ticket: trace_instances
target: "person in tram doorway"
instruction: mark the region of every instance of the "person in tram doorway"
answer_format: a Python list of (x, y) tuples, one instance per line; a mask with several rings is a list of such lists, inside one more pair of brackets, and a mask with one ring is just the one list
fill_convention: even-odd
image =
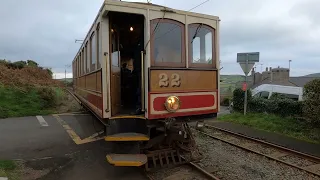
[(141, 58), (141, 43), (138, 43), (136, 47), (135, 48), (133, 56), (133, 66), (134, 66), (133, 70), (133, 74), (135, 85), (134, 89), (136, 90), (134, 93), (135, 108), (135, 112), (132, 113), (136, 115), (143, 114), (141, 102), (141, 70), (142, 72), (141, 65), (141, 61), (139, 61)]
[(123, 96), (122, 101), (122, 105), (126, 107), (130, 104), (131, 100), (130, 96), (129, 92), (130, 94), (131, 82), (130, 84), (131, 78), (130, 80), (131, 75), (131, 71), (128, 69), (127, 64), (128, 63), (124, 63), (122, 64), (121, 73), (121, 89), (122, 93), (121, 93)]

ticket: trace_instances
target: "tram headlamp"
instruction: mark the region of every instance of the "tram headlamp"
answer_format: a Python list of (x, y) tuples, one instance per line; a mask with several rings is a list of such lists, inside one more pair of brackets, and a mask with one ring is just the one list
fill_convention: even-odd
[(165, 106), (167, 110), (167, 111), (172, 112), (176, 112), (180, 107), (180, 101), (178, 97), (174, 96), (170, 96), (166, 99)]

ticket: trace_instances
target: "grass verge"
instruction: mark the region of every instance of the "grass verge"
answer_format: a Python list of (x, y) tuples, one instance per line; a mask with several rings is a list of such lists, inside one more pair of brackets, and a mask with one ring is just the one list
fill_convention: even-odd
[(15, 117), (25, 116), (44, 115), (50, 114), (54, 113), (54, 109), (57, 104), (57, 101), (62, 100), (64, 95), (63, 92), (60, 88), (43, 87), (39, 88), (32, 87), (30, 88), (20, 89), (16, 87), (5, 87), (0, 84), (0, 118)]
[(269, 114), (268, 115), (260, 113), (250, 113), (245, 116), (240, 113), (234, 113), (230, 114), (223, 115), (218, 117), (218, 120), (236, 123), (244, 125), (258, 129), (276, 133), (284, 135), (302, 140), (309, 142), (320, 144), (320, 129), (312, 127), (305, 122), (300, 121), (292, 118), (283, 118), (275, 115)]
[(18, 180), (20, 176), (19, 177), (19, 172), (17, 166), (15, 162), (10, 160), (0, 160), (0, 177), (8, 177), (8, 179), (13, 180)]

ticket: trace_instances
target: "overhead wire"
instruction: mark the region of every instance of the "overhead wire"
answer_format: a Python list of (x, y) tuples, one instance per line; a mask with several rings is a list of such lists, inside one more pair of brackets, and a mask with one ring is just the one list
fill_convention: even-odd
[[(164, 14), (162, 18), (158, 20), (156, 27), (150, 37), (147, 43), (146, 44), (145, 48), (143, 49), (146, 50), (146, 48), (150, 42), (150, 41), (152, 38), (156, 29), (157, 28), (160, 21), (161, 20), (164, 18), (166, 10), (165, 12), (164, 10)], [(175, 26), (163, 34), (156, 38), (157, 39), (161, 38), (162, 37), (175, 29), (181, 26)], [(207, 0), (203, 2), (188, 10), (187, 12), (188, 12), (208, 2), (209, 1), (211, 0)]]
[(160, 21), (164, 19), (166, 12), (166, 7), (164, 7), (165, 9), (164, 13), (161, 19), (159, 19), (156, 25), (156, 26), (151, 34), (149, 39), (144, 48), (145, 51), (146, 49), (146, 48), (150, 42), (150, 41), (152, 38), (155, 32), (158, 27)]

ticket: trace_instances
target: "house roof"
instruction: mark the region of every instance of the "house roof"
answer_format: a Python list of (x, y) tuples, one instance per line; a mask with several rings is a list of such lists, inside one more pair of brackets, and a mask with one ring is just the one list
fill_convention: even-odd
[(320, 79), (319, 77), (290, 77), (289, 81), (297, 86), (302, 87), (306, 86), (304, 85), (311, 81), (315, 79)]
[(263, 84), (272, 84), (276, 85), (291, 86), (297, 86), (297, 85), (289, 81), (276, 81), (270, 82), (270, 78), (267, 78), (263, 80), (262, 81), (251, 86), (252, 87), (249, 87), (253, 89)]

